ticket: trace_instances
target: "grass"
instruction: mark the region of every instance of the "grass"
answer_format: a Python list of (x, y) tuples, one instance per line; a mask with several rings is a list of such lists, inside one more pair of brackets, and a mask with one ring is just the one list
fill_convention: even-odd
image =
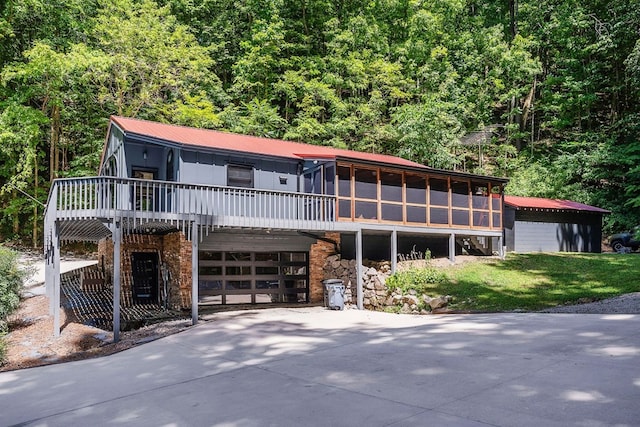
[(441, 282), (427, 285), (426, 291), (431, 295), (450, 295), (454, 298), (449, 307), (453, 309), (485, 311), (538, 310), (558, 305), (575, 303), (581, 300), (599, 300), (627, 293), (640, 291), (640, 254), (582, 254), (566, 253), (564, 254), (511, 254), (504, 260), (469, 263), (445, 269), (446, 279)]

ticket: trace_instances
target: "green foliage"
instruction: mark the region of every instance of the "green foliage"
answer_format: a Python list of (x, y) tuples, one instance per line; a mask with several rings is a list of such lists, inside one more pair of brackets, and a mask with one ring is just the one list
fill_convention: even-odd
[[(512, 21), (507, 2), (468, 2), (457, 0), (414, 2), (403, 0), (332, 2), (325, 0), (201, 0), (95, 0), (7, 0), (0, 3), (0, 139), (0, 187), (11, 182), (44, 201), (51, 177), (91, 175), (97, 170), (108, 115), (113, 114), (402, 156), (431, 166), (512, 177), (508, 193), (573, 199), (612, 210), (605, 228), (610, 231), (640, 222), (640, 172), (638, 168), (640, 71), (640, 9), (620, 0), (587, 2), (543, 0), (521, 0)], [(0, 234), (8, 235), (35, 213), (0, 195)], [(503, 126), (484, 147), (461, 146), (458, 141), (465, 134), (496, 124)]]
[(640, 272), (640, 258), (632, 254), (627, 255), (613, 254), (565, 254), (510, 254), (505, 261), (496, 260), (472, 263), (446, 269), (447, 281), (426, 286), (426, 294), (445, 294), (453, 296), (453, 302), (448, 306), (453, 309), (487, 311), (538, 310), (559, 305), (576, 303), (580, 300), (598, 300), (628, 293), (640, 291), (640, 286), (635, 278)]
[(404, 295), (411, 290), (415, 290), (418, 295), (423, 294), (429, 294), (429, 290), (435, 285), (444, 285), (447, 281), (447, 277), (444, 272), (434, 267), (422, 267), (420, 268), (412, 268), (405, 270), (396, 272), (387, 279), (386, 284), (389, 289), (400, 289)]
[(24, 271), (19, 269), (17, 253), (4, 247), (0, 246), (0, 364), (2, 364), (5, 348), (2, 339), (3, 335), (7, 332), (7, 317), (18, 307), (20, 300), (20, 291), (22, 287), (25, 274)]

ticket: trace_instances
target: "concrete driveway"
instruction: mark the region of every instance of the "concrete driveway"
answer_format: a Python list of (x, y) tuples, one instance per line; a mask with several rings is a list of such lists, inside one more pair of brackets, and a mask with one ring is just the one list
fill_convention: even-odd
[(636, 426), (640, 424), (640, 315), (518, 314), (410, 316), (351, 310), (340, 312), (314, 308), (279, 309), (220, 313), (195, 328), (112, 356), (0, 374), (0, 425), (77, 426), (95, 425), (196, 426), (524, 426)]

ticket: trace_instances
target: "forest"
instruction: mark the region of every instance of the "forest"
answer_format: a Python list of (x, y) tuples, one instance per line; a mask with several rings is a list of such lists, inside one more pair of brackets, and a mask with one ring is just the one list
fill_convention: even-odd
[(484, 0), (138, 0), (0, 0), (0, 239), (40, 245), (43, 211), (50, 184), (55, 178), (96, 175), (110, 114), (170, 123), (396, 155), (434, 167), (510, 178), (507, 194), (569, 199), (611, 210), (605, 218), (605, 234), (640, 224), (640, 1), (636, 0)]

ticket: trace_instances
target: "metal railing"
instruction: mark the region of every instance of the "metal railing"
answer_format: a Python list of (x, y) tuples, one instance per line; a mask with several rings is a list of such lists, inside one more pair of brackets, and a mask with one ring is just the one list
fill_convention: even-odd
[(90, 177), (86, 178), (56, 179), (51, 187), (45, 217), (61, 220), (108, 219), (117, 217), (140, 223), (152, 221), (169, 222), (190, 222), (197, 221), (199, 225), (299, 229), (327, 229), (329, 224), (335, 222), (335, 197), (322, 195), (230, 187), (186, 184), (173, 182), (107, 177)]

